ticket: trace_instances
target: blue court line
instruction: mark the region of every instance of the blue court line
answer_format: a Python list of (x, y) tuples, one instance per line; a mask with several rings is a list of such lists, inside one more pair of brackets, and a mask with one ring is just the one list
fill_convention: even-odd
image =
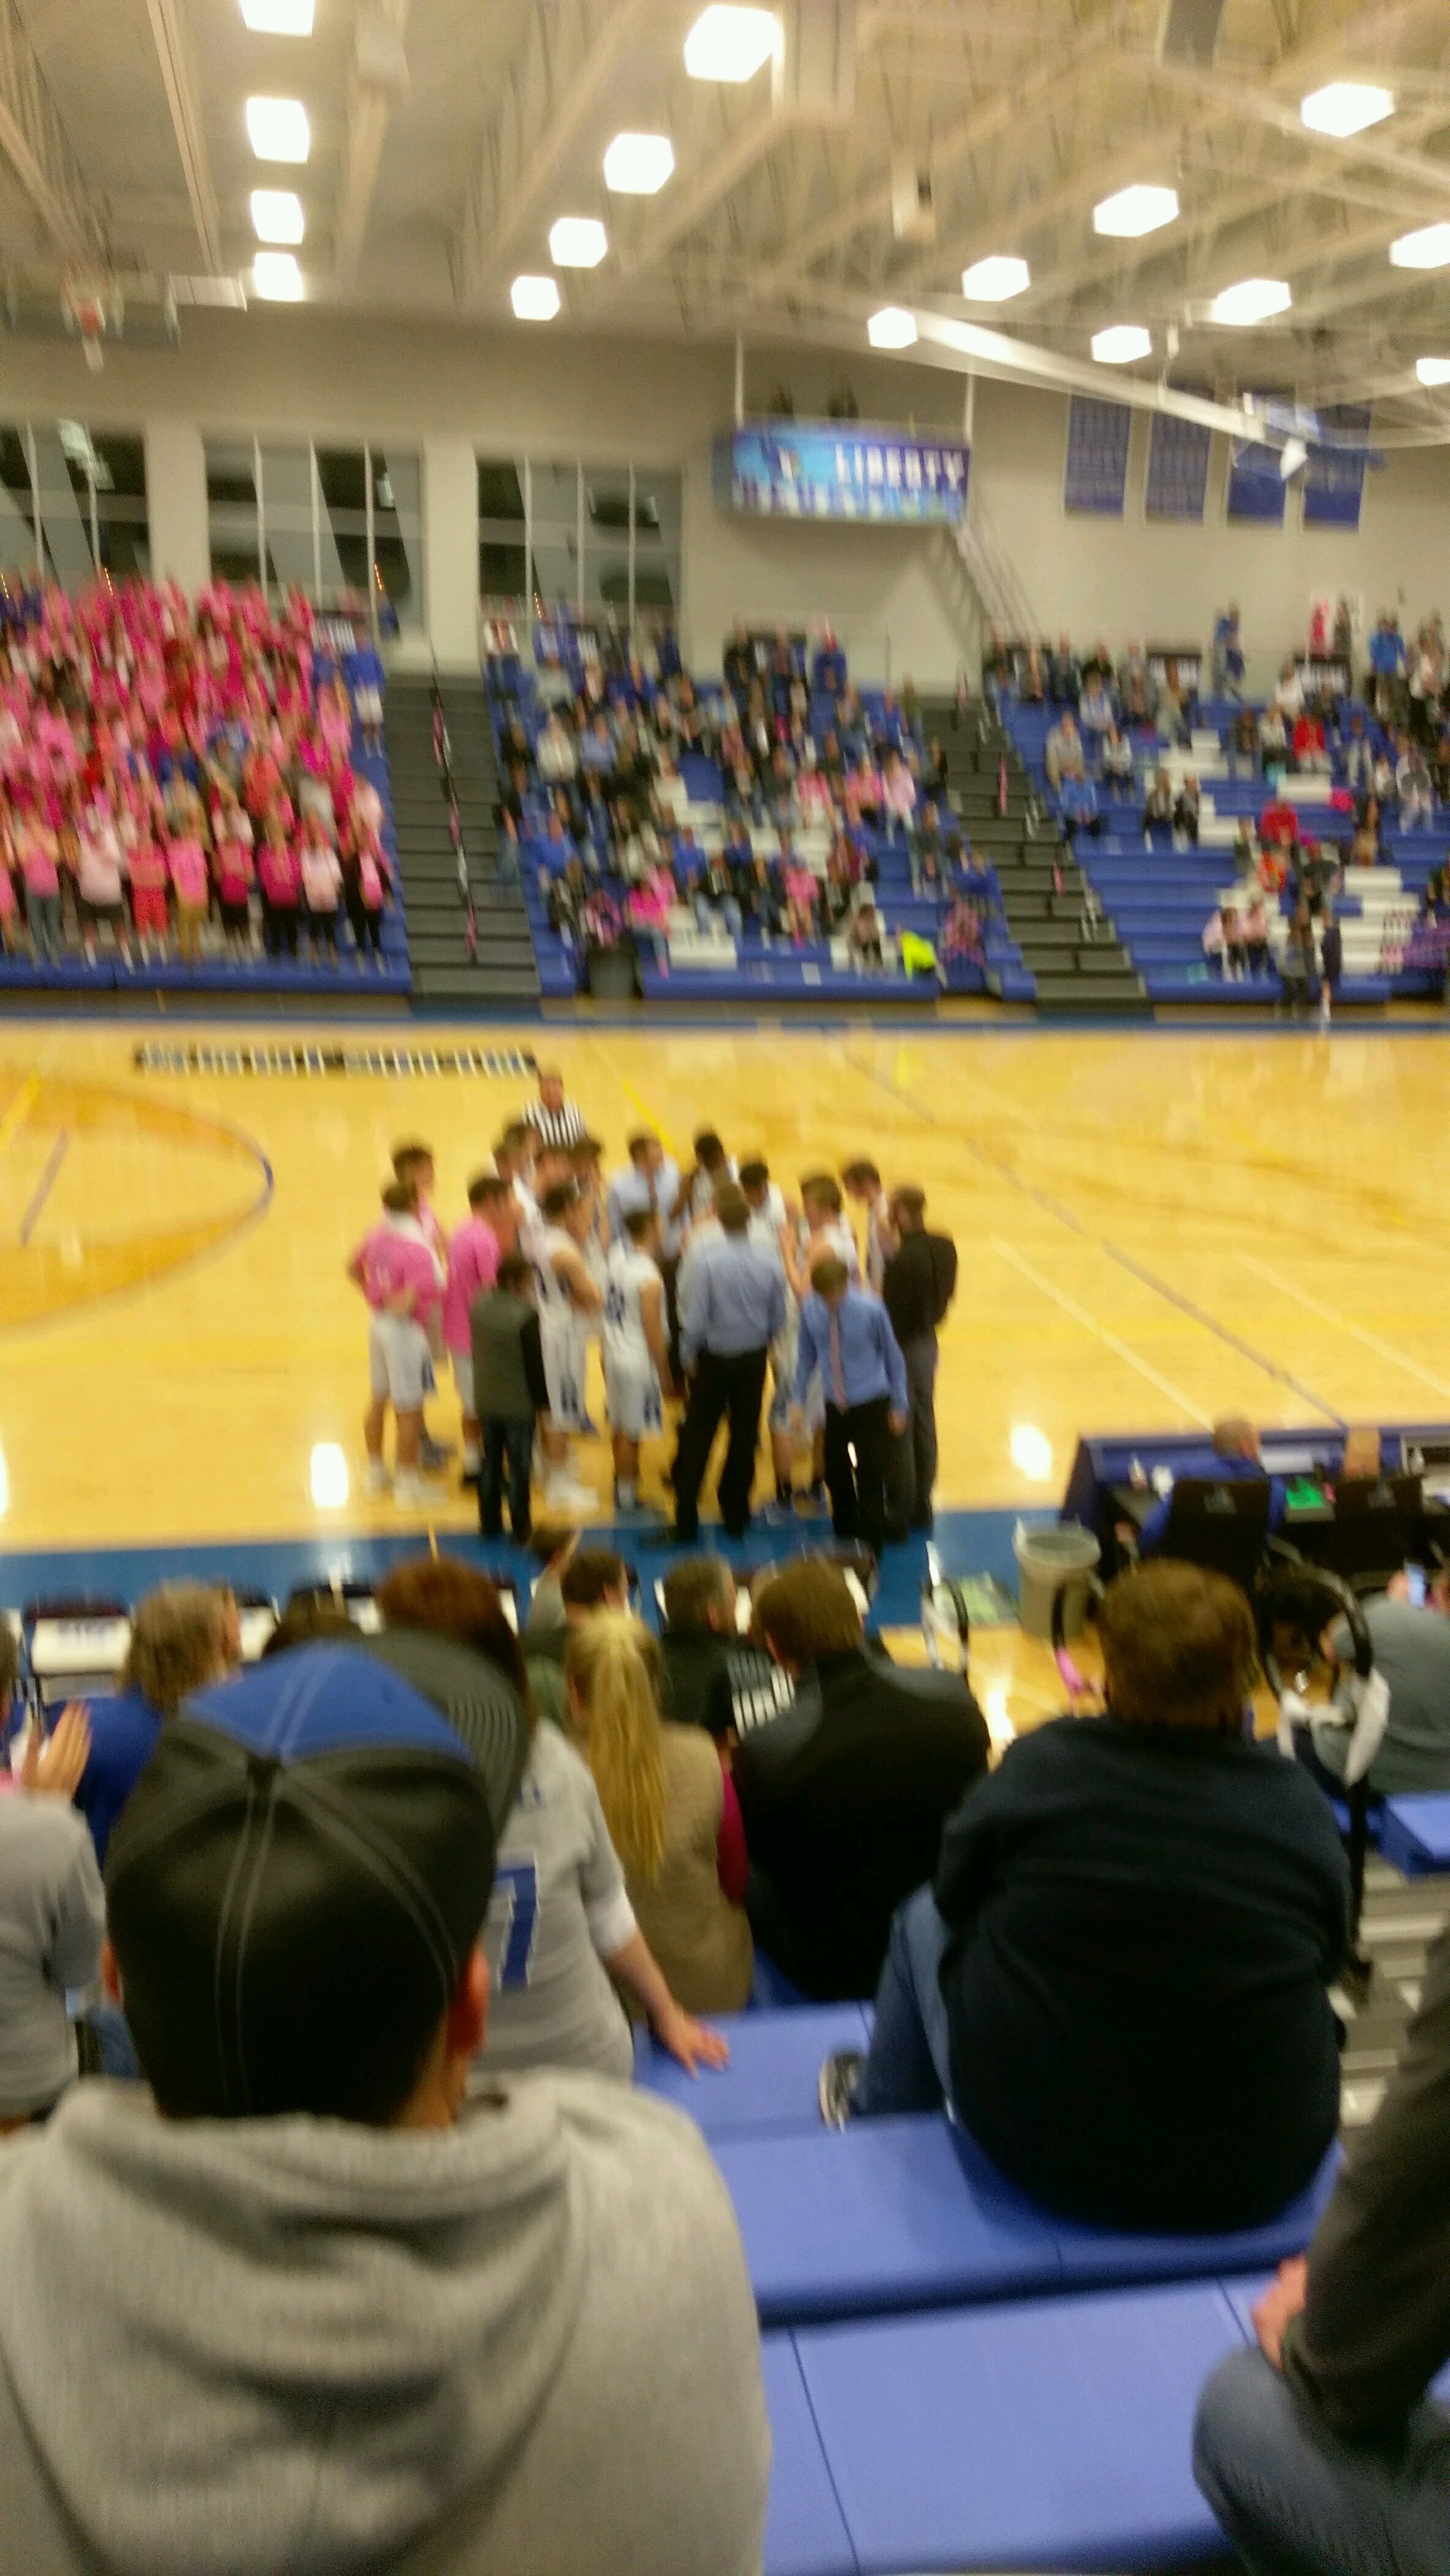
[(48, 1195), (54, 1183), (68, 1147), (69, 1129), (61, 1128), (35, 1190), (23, 1216), (19, 1234), (20, 1246), (27, 1245)]
[(1104, 1235), (1096, 1234), (1051, 1194), (1022, 1179), (1008, 1164), (969, 1136), (958, 1133), (888, 1077), (853, 1062), (853, 1069), (910, 1108), (921, 1120), (939, 1131), (956, 1133), (956, 1141), (978, 1161), (1084, 1241), (1092, 1243), (1117, 1264), (1277, 1382), (1300, 1397), (1339, 1429), (1346, 1428), (1345, 1418), (1288, 1371), (1135, 1260)]

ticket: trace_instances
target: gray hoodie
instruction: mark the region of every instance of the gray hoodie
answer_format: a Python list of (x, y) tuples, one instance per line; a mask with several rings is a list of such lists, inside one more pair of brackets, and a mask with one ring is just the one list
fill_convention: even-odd
[(450, 2133), (386, 2132), (314, 2120), (166, 2123), (143, 2087), (88, 2081), (70, 2093), (48, 2128), (0, 2148), (0, 2569), (36, 2576), (557, 2576), (756, 2576), (769, 2461), (754, 2307), (730, 2204), (698, 2133), (672, 2109), (602, 2078), (536, 2074), (488, 2090)]

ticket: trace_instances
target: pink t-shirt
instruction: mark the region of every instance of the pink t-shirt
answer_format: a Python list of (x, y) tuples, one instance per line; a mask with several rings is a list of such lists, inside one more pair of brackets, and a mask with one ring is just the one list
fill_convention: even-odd
[(471, 1349), (470, 1305), (476, 1296), (493, 1286), (500, 1260), (500, 1245), (491, 1227), (482, 1218), (470, 1217), (454, 1234), (449, 1245), (447, 1282), (443, 1302), (443, 1335), (447, 1349), (466, 1355)]
[(58, 891), (59, 881), (54, 844), (34, 836), (28, 836), (24, 845), (22, 864), (24, 879), (29, 892), (40, 897), (52, 895)]
[(250, 849), (243, 841), (229, 839), (218, 842), (216, 853), (216, 867), (219, 894), (222, 902), (234, 905), (245, 900), (254, 875)]
[(335, 910), (341, 887), (341, 870), (336, 854), (329, 844), (309, 844), (304, 846), (301, 856), (301, 874), (304, 897), (310, 912), (325, 913)]
[(440, 1269), (414, 1218), (386, 1216), (365, 1238), (359, 1252), (365, 1294), (370, 1308), (378, 1312), (406, 1288), (415, 1294), (414, 1318), (426, 1327), (443, 1296)]
[(258, 861), (258, 878), (264, 897), (275, 907), (288, 908), (297, 905), (300, 880), (300, 872), (295, 854), (288, 845), (265, 842)]
[(199, 841), (190, 837), (179, 837), (171, 841), (168, 854), (172, 879), (178, 901), (192, 907), (205, 906), (207, 899), (207, 874), (205, 854)]

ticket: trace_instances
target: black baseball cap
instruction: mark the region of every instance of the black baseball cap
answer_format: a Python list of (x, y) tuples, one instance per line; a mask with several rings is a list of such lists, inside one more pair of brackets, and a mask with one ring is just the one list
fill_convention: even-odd
[(392, 1632), (373, 1639), (302, 1646), (193, 1696), (166, 1725), (110, 1840), (106, 1873), (108, 1921), (137, 2057), (163, 2111), (174, 2117), (240, 2118), (302, 2113), (379, 2123), (392, 2118), (411, 2092), (485, 1920), (500, 1837), (527, 1759), (529, 1728), (522, 1700), (503, 1674), (472, 1651), (430, 1634)]

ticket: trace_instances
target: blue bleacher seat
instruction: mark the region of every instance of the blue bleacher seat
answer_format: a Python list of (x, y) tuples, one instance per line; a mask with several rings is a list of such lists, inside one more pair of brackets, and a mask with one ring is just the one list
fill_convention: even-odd
[(1425, 1794), (1387, 1797), (1384, 1804), (1380, 1838), (1381, 1855), (1409, 1877), (1450, 1870), (1450, 1794)]
[(973, 2140), (939, 2115), (860, 2121), (842, 2133), (804, 2127), (793, 2132), (720, 2134), (716, 2157), (735, 2204), (762, 2321), (770, 2324), (987, 2301), (1032, 2289), (1130, 2284), (1244, 2270), (1303, 2252), (1331, 2189), (1339, 2151), (1332, 2150), (1309, 2188), (1272, 2221), (1249, 2229), (1198, 2235), (1111, 2230), (1060, 2218), (1036, 2205), (1001, 2176)]
[(821, 2133), (816, 2083), (823, 2060), (836, 2050), (865, 2048), (869, 2030), (862, 2006), (850, 2003), (788, 2011), (757, 2011), (711, 2019), (727, 2037), (731, 2052), (729, 2067), (692, 2076), (645, 2032), (636, 2037), (635, 2082), (682, 2108), (710, 2139), (805, 2130)]
[[(1070, 2299), (1053, 2298), (960, 2313), (803, 2330), (794, 2339), (811, 2413), (861, 2576), (895, 2576), (900, 2569), (1045, 2568), (1060, 2570), (1153, 2566), (1223, 2547), (1220, 2533), (1191, 2476), (1191, 2431), (1199, 2390), (1213, 2367), (1243, 2346), (1243, 2328), (1224, 2284), (1205, 2282)], [(808, 2502), (815, 2465), (792, 2441), (786, 2485)]]
[(818, 2433), (792, 2337), (782, 2334), (762, 2337), (762, 2371), (773, 2453), (764, 2550), (765, 2576), (855, 2576), (857, 2564)]

